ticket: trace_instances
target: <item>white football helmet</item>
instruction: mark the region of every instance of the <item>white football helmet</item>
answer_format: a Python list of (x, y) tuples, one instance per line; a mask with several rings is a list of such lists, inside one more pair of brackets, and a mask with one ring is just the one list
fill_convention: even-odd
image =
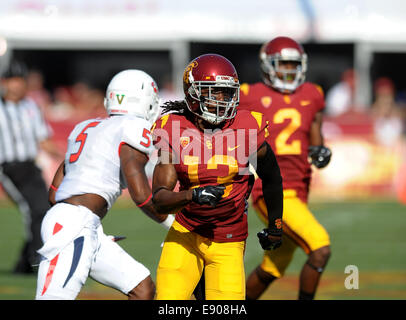
[(109, 115), (127, 114), (132, 115), (136, 115), (145, 119), (151, 123), (154, 123), (159, 114), (159, 103), (158, 88), (156, 83), (153, 78), (143, 71), (132, 69), (119, 72), (112, 78), (107, 88), (104, 101), (104, 105)]

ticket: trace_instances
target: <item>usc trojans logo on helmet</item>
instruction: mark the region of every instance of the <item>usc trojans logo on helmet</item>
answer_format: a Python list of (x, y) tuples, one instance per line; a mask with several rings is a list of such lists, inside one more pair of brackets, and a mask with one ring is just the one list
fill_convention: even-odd
[(188, 78), (191, 76), (191, 72), (194, 67), (195, 69), (198, 65), (198, 62), (196, 61), (192, 61), (185, 69), (184, 73), (183, 78), (184, 83), (190, 83), (191, 80)]

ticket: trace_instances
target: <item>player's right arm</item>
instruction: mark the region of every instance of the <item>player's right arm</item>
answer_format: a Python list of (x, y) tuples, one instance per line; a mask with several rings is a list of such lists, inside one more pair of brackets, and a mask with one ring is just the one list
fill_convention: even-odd
[(63, 179), (64, 175), (64, 161), (62, 161), (57, 170), (55, 174), (52, 182), (49, 188), (48, 195), (48, 200), (51, 206), (55, 204), (56, 203), (55, 199), (55, 195), (57, 190)]
[(257, 168), (256, 170), (258, 175), (262, 181), (262, 189), (268, 213), (268, 228), (257, 234), (261, 245), (266, 250), (275, 249), (281, 245), (282, 235), (283, 198), (283, 192), (282, 179), (276, 158), (270, 146), (265, 141), (257, 152)]
[(322, 128), (322, 113), (323, 112), (320, 111), (316, 112), (311, 125), (310, 130), (309, 144), (314, 146), (323, 145), (324, 141), (321, 128)]
[(319, 168), (323, 168), (327, 166), (330, 161), (332, 155), (331, 151), (328, 147), (324, 146), (324, 139), (322, 133), (322, 112), (318, 111), (315, 115), (310, 128), (309, 145), (310, 143), (309, 150), (309, 156), (312, 160), (312, 164)]
[(127, 144), (122, 144), (120, 151), (120, 161), (121, 169), (127, 183), (129, 193), (132, 199), (145, 214), (158, 223), (163, 223), (167, 218), (167, 214), (162, 214), (158, 213), (152, 201), (152, 192), (145, 171), (145, 166), (148, 162), (148, 158), (146, 154), (134, 148)]
[(309, 154), (308, 154), (311, 159), (311, 163), (320, 169), (326, 167), (330, 161), (332, 155), (331, 151), (328, 147), (324, 146), (324, 139), (322, 133), (322, 120), (323, 116), (322, 111), (325, 104), (323, 90), (317, 85), (312, 87), (315, 94), (314, 99), (318, 109), (313, 118), (310, 129), (309, 138)]
[(153, 201), (156, 207), (159, 212), (174, 213), (179, 211), (187, 204), (192, 201), (193, 190), (188, 190), (177, 192), (173, 191), (176, 185), (178, 178), (174, 165), (172, 163), (172, 157), (171, 153), (167, 151), (159, 150), (158, 155), (159, 158), (165, 157), (170, 161), (167, 163), (159, 160), (154, 169), (152, 186), (153, 194)]
[(172, 155), (170, 151), (158, 150), (158, 158), (160, 159), (164, 158), (170, 160), (164, 162), (159, 160), (154, 169), (152, 189), (153, 189), (153, 201), (158, 211), (162, 213), (174, 213), (178, 212), (186, 205), (192, 201), (201, 205), (209, 205), (213, 207), (217, 205), (224, 193), (225, 187), (221, 185), (201, 187), (177, 192), (173, 191), (176, 185), (178, 178), (175, 168), (172, 162)]

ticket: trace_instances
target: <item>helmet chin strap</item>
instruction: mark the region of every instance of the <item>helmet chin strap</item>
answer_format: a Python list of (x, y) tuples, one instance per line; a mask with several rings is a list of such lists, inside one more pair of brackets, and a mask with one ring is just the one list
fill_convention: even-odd
[(202, 119), (210, 123), (211, 124), (217, 124), (221, 123), (224, 119), (219, 119), (213, 114), (209, 112), (205, 111), (203, 111), (203, 114), (201, 116)]
[(295, 91), (301, 84), (301, 82), (296, 79), (291, 83), (286, 83), (282, 81), (282, 80), (278, 78), (273, 81), (270, 78), (269, 80), (269, 75), (266, 77), (264, 77), (264, 82), (268, 85), (282, 92), (286, 91), (291, 93)]
[[(202, 112), (201, 118), (210, 123), (216, 125), (216, 124), (220, 124), (222, 122), (226, 119), (226, 116), (217, 116), (217, 114), (215, 114), (204, 109), (207, 109), (207, 105), (205, 103), (206, 99), (207, 101), (208, 99), (202, 96), (200, 96), (200, 108)], [(216, 106), (216, 107), (218, 111), (218, 106)]]
[(217, 121), (216, 117), (217, 116), (207, 111), (204, 111), (202, 105), (206, 99), (205, 97), (201, 96), (199, 98), (199, 107), (202, 113), (203, 114), (199, 114), (193, 111), (189, 104), (189, 103), (186, 98), (184, 100), (190, 112), (191, 112), (203, 120), (206, 121), (211, 124), (218, 124), (222, 121)]

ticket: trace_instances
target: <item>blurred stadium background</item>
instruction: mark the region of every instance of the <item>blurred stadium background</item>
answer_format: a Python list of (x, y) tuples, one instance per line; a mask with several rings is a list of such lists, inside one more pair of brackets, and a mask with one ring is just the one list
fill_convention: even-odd
[[(156, 79), (163, 100), (172, 100), (182, 96), (182, 73), (189, 60), (198, 55), (210, 52), (222, 54), (231, 60), (238, 70), (241, 82), (260, 82), (258, 51), (262, 43), (280, 35), (290, 36), (302, 43), (309, 57), (307, 80), (321, 85), (328, 99), (346, 71), (353, 70), (355, 89), (350, 104), (340, 112), (333, 112), (334, 106), (327, 108), (323, 130), (327, 143), (334, 152), (329, 167), (314, 173), (310, 202), (310, 207), (331, 235), (333, 254), (316, 295), (317, 299), (406, 299), (406, 216), (406, 154), (406, 2), (402, 0), (286, 0), (282, 1), (264, 0), (187, 1), (149, 0), (2, 0), (0, 4), (0, 73), (14, 57), (24, 61), (30, 69), (30, 95), (39, 103), (54, 132), (54, 140), (64, 151), (67, 135), (78, 121), (95, 116), (104, 116), (103, 96), (107, 83), (116, 72), (129, 68), (143, 69)], [(106, 233), (124, 235), (129, 238), (121, 243), (126, 250), (149, 267), (154, 277), (165, 232), (135, 209), (125, 193), (104, 221)], [(17, 256), (24, 232), (19, 212), (0, 192), (0, 299), (33, 299), (35, 289), (35, 276), (12, 276), (10, 272)], [(297, 275), (306, 256), (298, 251), (285, 279), (272, 286), (263, 299), (295, 299), (297, 294)], [(248, 273), (261, 260), (261, 252), (254, 233), (262, 227), (255, 213), (250, 211), (250, 232), (245, 260)], [(86, 299), (123, 299), (121, 295), (89, 280), (79, 298)], [(359, 267), (359, 290), (345, 289), (345, 269), (349, 264)], [(41, 152), (38, 162), (44, 171), (45, 179), (49, 184), (57, 166), (52, 158)]]

